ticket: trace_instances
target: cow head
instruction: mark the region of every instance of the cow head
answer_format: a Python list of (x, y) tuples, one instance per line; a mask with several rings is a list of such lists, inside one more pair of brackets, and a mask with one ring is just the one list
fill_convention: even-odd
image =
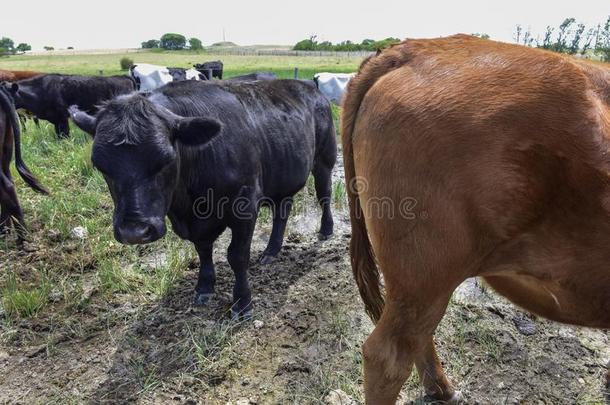
[(185, 147), (196, 147), (206, 144), (221, 132), (221, 124), (217, 121), (204, 118), (186, 118), (177, 116), (166, 109), (154, 104), (144, 96), (139, 94), (116, 98), (110, 102), (94, 117), (74, 108), (69, 109), (73, 119), (78, 126), (94, 135), (92, 154), (92, 163), (104, 176), (114, 203), (113, 225), (115, 238), (121, 243), (132, 244), (140, 244), (152, 242), (162, 237), (166, 233), (165, 218), (172, 202), (179, 176), (179, 143)]
[(37, 92), (33, 91), (32, 87), (29, 83), (32, 79), (27, 79), (20, 83), (16, 82), (8, 83), (1, 83), (11, 94), (13, 98), (16, 109), (23, 108), (31, 111), (35, 111), (38, 103), (39, 99)]

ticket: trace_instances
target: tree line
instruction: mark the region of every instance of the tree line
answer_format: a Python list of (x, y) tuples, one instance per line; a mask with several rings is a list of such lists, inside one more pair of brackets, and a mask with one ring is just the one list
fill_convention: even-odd
[(188, 39), (183, 35), (175, 33), (165, 33), (159, 40), (153, 39), (148, 40), (141, 43), (141, 47), (144, 49), (154, 49), (156, 48), (168, 50), (181, 50), (186, 49), (195, 50), (199, 50), (203, 49), (202, 41), (197, 38), (192, 38)]
[(6, 37), (2, 37), (0, 40), (0, 56), (11, 55), (19, 53), (24, 53), (31, 50), (31, 45), (24, 43), (20, 43), (16, 45), (14, 41), (10, 38)]
[(575, 18), (571, 17), (567, 18), (557, 27), (547, 26), (543, 35), (534, 38), (530, 28), (526, 30), (519, 24), (516, 25), (513, 37), (516, 43), (522, 44), (526, 46), (541, 48), (556, 52), (574, 55), (579, 54), (584, 55), (592, 53), (600, 57), (603, 61), (610, 62), (610, 15), (606, 22), (592, 27), (588, 27), (582, 23), (578, 23)]
[(378, 49), (382, 49), (392, 44), (400, 42), (400, 39), (391, 37), (378, 41), (371, 39), (365, 39), (360, 43), (355, 43), (348, 40), (334, 44), (329, 41), (318, 42), (316, 34), (307, 39), (298, 42), (293, 46), (293, 50), (310, 51), (374, 51)]

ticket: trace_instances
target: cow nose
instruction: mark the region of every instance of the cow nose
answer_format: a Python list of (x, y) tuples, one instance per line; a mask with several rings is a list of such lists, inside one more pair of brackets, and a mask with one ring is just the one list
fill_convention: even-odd
[(126, 221), (115, 227), (115, 238), (120, 242), (126, 244), (142, 244), (151, 242), (160, 238), (163, 235), (158, 235), (158, 233), (153, 225), (145, 222), (135, 221)]

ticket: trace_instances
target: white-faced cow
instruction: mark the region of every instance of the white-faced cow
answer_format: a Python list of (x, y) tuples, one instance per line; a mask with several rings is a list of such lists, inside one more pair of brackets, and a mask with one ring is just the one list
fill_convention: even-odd
[[(344, 160), (352, 226), (351, 253), (352, 267), (364, 304), (377, 325), (363, 346), (366, 403), (375, 405), (394, 404), (402, 386), (415, 364), (427, 394), (438, 401), (455, 401), (460, 398), (444, 374), (433, 343), (433, 335), (456, 287), (469, 277), (480, 276), (498, 292), (529, 311), (555, 321), (597, 328), (610, 328), (610, 69), (546, 51), (459, 35), (435, 40), (407, 40), (366, 60), (350, 84), (344, 103), (342, 126)], [(379, 208), (379, 200), (394, 207), (394, 216)], [(379, 269), (384, 276), (385, 298), (381, 291)]]
[(212, 254), (214, 241), (228, 227), (233, 233), (227, 253), (229, 263), (235, 274), (233, 315), (249, 316), (252, 305), (247, 275), (251, 242), (258, 211), (261, 205), (269, 205), (273, 213), (273, 227), (270, 239), (261, 259), (262, 263), (270, 263), (280, 250), (293, 196), (304, 186), (310, 173), (314, 176), (316, 193), (323, 211), (319, 236), (326, 239), (334, 232), (330, 207), (331, 187), (331, 171), (336, 159), (335, 131), (328, 101), (314, 88), (294, 80), (265, 80), (252, 82), (174, 82), (147, 94), (134, 94), (113, 99), (95, 118), (73, 108), (73, 120), (83, 129), (95, 135), (92, 154), (93, 163), (104, 175), (114, 201), (114, 235), (119, 242), (131, 244), (153, 242), (165, 234), (165, 215), (169, 217), (175, 232), (182, 238), (193, 242), (199, 254), (201, 265), (194, 304), (204, 305), (214, 292), (215, 276)]
[(354, 77), (355, 73), (328, 73), (324, 72), (315, 74), (313, 79), (317, 87), (328, 100), (340, 106), (349, 81)]

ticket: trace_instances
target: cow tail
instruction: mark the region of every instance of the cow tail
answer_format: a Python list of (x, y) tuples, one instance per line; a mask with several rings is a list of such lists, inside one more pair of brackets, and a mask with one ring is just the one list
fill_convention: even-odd
[(21, 134), (20, 127), (16, 111), (11, 97), (4, 88), (1, 88), (0, 93), (0, 106), (7, 114), (11, 128), (12, 128), (14, 139), (15, 161), (15, 165), (19, 174), (28, 185), (37, 192), (44, 194), (49, 194), (45, 188), (39, 184), (38, 180), (34, 176), (27, 167), (24, 162), (21, 155), (21, 144), (20, 140)]
[(373, 249), (369, 239), (362, 204), (358, 194), (359, 179), (356, 175), (354, 161), (353, 142), (352, 138), (357, 117), (363, 99), (368, 91), (380, 77), (405, 63), (404, 53), (399, 46), (395, 46), (378, 55), (367, 58), (361, 65), (358, 73), (350, 82), (344, 99), (341, 119), (342, 131), (341, 129), (346, 188), (349, 202), (350, 216), (352, 231), (350, 246), (350, 253), (352, 270), (366, 311), (374, 323), (378, 322), (383, 311), (385, 298), (382, 290), (380, 274)]

